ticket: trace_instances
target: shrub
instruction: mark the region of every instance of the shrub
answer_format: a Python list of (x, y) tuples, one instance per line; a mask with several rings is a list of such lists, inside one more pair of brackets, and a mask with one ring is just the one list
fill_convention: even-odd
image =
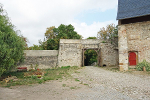
[(146, 69), (146, 71), (150, 71), (150, 63), (145, 60), (141, 61), (143, 62), (137, 64), (136, 68), (137, 70), (142, 71), (144, 66)]
[(22, 36), (18, 36), (17, 34), (18, 32), (19, 31), (15, 30), (15, 26), (13, 25), (12, 24), (9, 19), (6, 12), (3, 9), (1, 3), (0, 5), (0, 78), (3, 73), (8, 71), (12, 69), (12, 67), (16, 66), (18, 62), (23, 61), (24, 56), (23, 58), (24, 53), (23, 51), (25, 47), (25, 42)]

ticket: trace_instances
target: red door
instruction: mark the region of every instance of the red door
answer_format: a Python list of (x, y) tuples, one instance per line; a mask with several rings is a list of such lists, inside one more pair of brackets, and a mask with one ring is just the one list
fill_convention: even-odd
[(136, 65), (136, 53), (132, 52), (130, 52), (129, 55), (129, 65)]

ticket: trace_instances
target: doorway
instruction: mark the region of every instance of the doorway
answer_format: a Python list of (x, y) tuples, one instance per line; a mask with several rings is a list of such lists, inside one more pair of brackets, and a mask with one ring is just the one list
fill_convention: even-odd
[(131, 66), (135, 66), (137, 62), (136, 60), (137, 58), (136, 57), (136, 53), (134, 52), (129, 52), (129, 65)]
[(100, 50), (96, 48), (97, 49), (82, 49), (82, 66), (89, 66), (94, 65), (92, 66), (96, 65), (95, 66), (97, 65), (100, 66)]

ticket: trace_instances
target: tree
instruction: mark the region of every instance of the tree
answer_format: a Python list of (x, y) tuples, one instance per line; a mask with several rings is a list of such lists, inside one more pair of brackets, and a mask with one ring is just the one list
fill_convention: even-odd
[(89, 37), (86, 39), (98, 39), (95, 37)]
[(87, 50), (86, 50), (84, 54), (85, 56), (85, 66), (93, 64), (95, 62), (97, 62), (97, 58), (98, 56), (96, 52), (97, 51), (95, 51), (91, 49)]
[(33, 44), (33, 46), (31, 46), (25, 50), (42, 50), (42, 47), (38, 45)]
[(47, 40), (49, 39), (53, 39), (57, 36), (56, 35), (53, 30), (55, 27), (56, 26), (54, 26), (47, 28), (47, 29), (45, 33), (45, 36)]
[(75, 29), (71, 24), (67, 25), (61, 24), (58, 28), (54, 28), (53, 30), (56, 35), (57, 35), (56, 38), (61, 39), (80, 39), (83, 37), (81, 35), (77, 34), (77, 32), (73, 30)]
[(47, 39), (45, 43), (43, 41), (43, 45), (46, 44), (46, 49), (49, 50), (58, 50), (59, 46), (59, 43), (60, 39), (80, 39), (83, 37), (80, 35), (76, 33), (78, 32), (74, 31), (74, 28), (71, 24), (67, 25), (61, 24), (58, 28), (54, 28), (54, 26), (53, 26), (49, 28), (47, 28), (45, 35), (46, 39)]
[[(107, 28), (102, 27), (101, 29), (100, 27), (100, 30), (97, 35), (98, 40), (99, 39), (103, 39), (101, 40), (107, 41), (107, 40), (111, 42), (112, 43), (118, 44), (117, 43), (119, 42), (116, 41), (116, 37), (118, 37), (118, 26), (115, 26), (114, 24), (110, 24), (105, 27)], [(115, 42), (114, 43), (114, 41), (115, 41)]]
[(59, 46), (59, 40), (57, 39), (48, 39), (47, 42), (47, 50), (58, 50)]
[(15, 30), (15, 26), (13, 25), (12, 24), (9, 19), (6, 12), (3, 9), (1, 3), (0, 6), (0, 76), (5, 72), (11, 70), (18, 62), (22, 62), (24, 57), (23, 58), (24, 53), (23, 51), (25, 47), (26, 44), (25, 43), (24, 39), (20, 36), (17, 35), (17, 31)]

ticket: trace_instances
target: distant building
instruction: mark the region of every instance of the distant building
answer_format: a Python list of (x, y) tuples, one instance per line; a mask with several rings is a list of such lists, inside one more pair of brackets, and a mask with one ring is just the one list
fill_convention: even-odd
[(150, 0), (118, 0), (118, 12), (117, 16), (118, 24), (118, 39), (119, 57), (119, 63), (120, 71), (127, 70), (128, 70), (129, 67), (134, 67), (138, 64), (137, 63), (141, 62), (145, 59), (146, 61), (150, 62)]

